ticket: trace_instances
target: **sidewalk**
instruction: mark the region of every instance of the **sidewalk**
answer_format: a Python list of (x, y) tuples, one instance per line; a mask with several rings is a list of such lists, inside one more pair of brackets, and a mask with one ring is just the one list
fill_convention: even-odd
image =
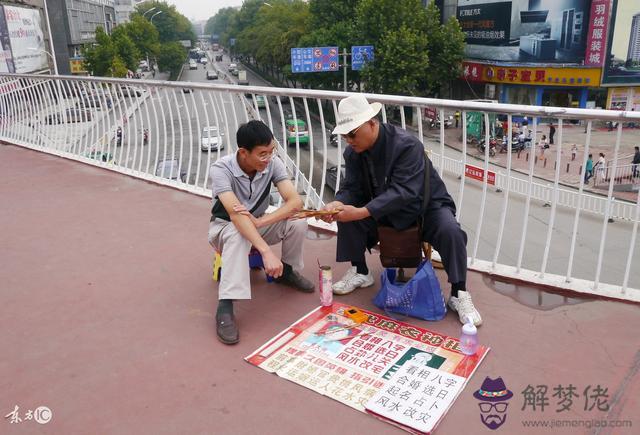
[[(564, 123), (563, 128), (561, 155), (560, 160), (560, 183), (579, 188), (581, 168), (583, 163), (586, 134), (583, 126)], [(589, 153), (593, 155), (594, 165), (600, 152), (604, 153), (607, 164), (612, 163), (617, 130), (609, 131), (605, 128), (593, 128), (591, 135), (591, 141)], [(534, 166), (534, 175), (551, 181), (555, 180), (555, 166), (560, 133), (556, 123), (556, 131), (554, 139), (555, 143), (545, 150), (543, 159), (540, 155), (539, 147), (534, 148), (535, 154), (538, 158)], [(621, 140), (621, 144), (618, 154), (618, 165), (630, 164), (634, 151), (634, 146), (640, 145), (640, 130), (624, 128)], [(462, 151), (462, 129), (453, 127), (445, 130), (445, 144), (458, 150)], [(512, 158), (512, 169), (528, 174), (529, 168), (528, 156), (531, 150), (527, 149), (518, 154), (514, 152)], [(484, 159), (484, 154), (479, 151), (475, 145), (467, 145), (467, 154), (478, 159), (474, 164), (473, 158), (468, 163), (474, 165), (480, 165)], [(499, 152), (500, 144), (495, 157), (489, 157), (490, 163), (507, 168), (507, 154)], [(638, 193), (614, 191), (613, 196), (617, 198), (635, 202)], [(608, 181), (594, 188), (592, 180), (590, 185), (584, 189), (596, 193), (607, 195)], [(539, 125), (535, 135), (538, 141), (543, 133), (549, 138), (549, 125)], [(439, 139), (439, 129), (425, 130), (425, 137), (435, 141)], [(571, 161), (571, 149), (573, 144), (577, 144), (577, 152), (575, 160)]]

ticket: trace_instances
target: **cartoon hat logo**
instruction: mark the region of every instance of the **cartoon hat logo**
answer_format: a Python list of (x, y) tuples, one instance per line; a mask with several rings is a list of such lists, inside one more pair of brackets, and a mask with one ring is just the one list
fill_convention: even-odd
[(506, 388), (505, 384), (502, 378), (492, 379), (486, 377), (480, 389), (474, 392), (474, 397), (480, 401), (479, 405), (481, 413), (480, 417), (483, 424), (493, 431), (506, 422), (506, 412), (508, 405), (507, 401), (513, 396), (512, 392)]

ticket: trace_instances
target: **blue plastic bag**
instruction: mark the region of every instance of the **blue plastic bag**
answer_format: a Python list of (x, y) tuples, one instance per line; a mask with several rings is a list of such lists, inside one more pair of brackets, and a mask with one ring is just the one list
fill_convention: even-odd
[(425, 260), (418, 267), (414, 276), (407, 283), (396, 283), (396, 269), (384, 269), (381, 278), (381, 287), (372, 302), (378, 307), (386, 311), (430, 321), (441, 320), (446, 314), (446, 307), (440, 286), (430, 261)]

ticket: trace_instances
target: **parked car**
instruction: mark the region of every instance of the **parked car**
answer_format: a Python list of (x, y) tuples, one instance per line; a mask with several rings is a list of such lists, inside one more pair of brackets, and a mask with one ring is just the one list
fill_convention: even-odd
[(208, 70), (206, 73), (206, 78), (209, 80), (215, 80), (219, 78), (217, 71), (212, 70)]
[(224, 133), (216, 126), (205, 126), (202, 131), (200, 139), (201, 149), (203, 151), (215, 151), (224, 149)]
[(207, 65), (208, 61), (208, 58), (205, 56), (200, 58), (200, 63), (204, 65)]
[(65, 110), (66, 117), (60, 112), (54, 114), (48, 115), (45, 119), (45, 123), (50, 125), (55, 124), (60, 124), (66, 122), (83, 122), (92, 120), (92, 116), (91, 111), (77, 108), (69, 108)]
[(143, 95), (143, 89), (134, 86), (122, 85), (117, 88), (116, 94), (119, 95), (123, 96), (124, 98), (137, 96), (139, 97)]
[[(327, 168), (325, 178), (325, 184), (335, 192), (336, 192), (337, 176), (337, 166), (334, 166)], [(341, 164), (340, 179), (343, 180), (345, 176), (345, 164)]]
[(111, 99), (107, 96), (99, 96), (96, 94), (86, 94), (81, 96), (77, 102), (76, 101), (76, 106), (82, 108), (102, 108), (102, 104), (106, 103), (107, 108), (112, 108), (112, 103)]
[(194, 70), (197, 69), (197, 64), (195, 60), (194, 59), (190, 59), (192, 60), (189, 60), (189, 68), (190, 70)]
[(94, 151), (87, 152), (86, 157), (108, 163), (115, 163), (114, 157), (111, 153), (98, 151), (94, 150)]
[(178, 181), (186, 182), (186, 171), (178, 171), (179, 167), (179, 159), (165, 159), (159, 161), (156, 166), (155, 175), (160, 177)]
[(289, 145), (296, 145), (296, 124), (297, 126), (297, 135), (299, 144), (304, 145), (309, 143), (309, 134), (308, 134), (306, 122), (300, 119), (295, 120), (293, 119), (287, 119), (285, 124), (287, 131), (287, 140)]

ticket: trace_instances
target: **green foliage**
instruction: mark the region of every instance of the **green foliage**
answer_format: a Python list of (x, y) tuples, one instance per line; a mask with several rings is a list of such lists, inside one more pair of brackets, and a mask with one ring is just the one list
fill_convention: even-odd
[(227, 7), (219, 10), (217, 14), (209, 19), (205, 27), (205, 34), (219, 34), (220, 40), (223, 44), (228, 45), (228, 35), (235, 19), (235, 15), (239, 12), (236, 8), (231, 7)]
[(124, 26), (117, 26), (112, 30), (111, 39), (117, 56), (122, 61), (126, 68), (135, 71), (140, 57), (139, 50), (130, 38)]
[[(220, 35), (220, 41), (235, 54), (239, 55), (263, 71), (275, 72), (294, 83), (298, 81), (309, 87), (329, 89), (342, 89), (343, 72), (291, 74), (290, 49), (296, 47), (338, 46), (341, 51), (355, 45), (374, 45), (375, 61), (360, 72), (347, 70), (349, 89), (356, 89), (362, 80), (367, 91), (405, 95), (428, 96), (436, 94), (452, 79), (458, 77), (463, 58), (464, 36), (457, 20), (452, 18), (444, 24), (440, 24), (440, 13), (433, 1), (426, 9), (419, 0), (271, 0), (267, 6), (263, 0), (245, 0), (240, 9), (223, 8), (207, 22), (206, 32)], [(229, 47), (229, 38), (236, 38), (236, 47)], [(147, 2), (142, 5), (151, 5), (157, 2)]]
[(158, 31), (154, 25), (140, 15), (134, 14), (131, 18), (130, 22), (117, 27), (124, 27), (128, 36), (135, 45), (139, 53), (143, 57), (156, 57), (160, 48)]
[[(135, 9), (137, 14), (142, 17), (144, 14), (144, 19), (149, 20), (153, 17), (153, 24), (157, 29), (160, 43), (184, 40), (189, 40), (195, 45), (196, 37), (189, 20), (177, 11), (175, 6), (159, 1), (147, 1), (138, 4)], [(145, 15), (146, 12), (155, 7), (155, 9)]]
[(84, 64), (87, 71), (96, 76), (109, 76), (113, 61), (116, 55), (116, 49), (109, 35), (104, 30), (102, 27), (96, 27), (96, 44), (92, 46), (86, 46), (83, 51), (84, 57)]
[(173, 42), (171, 43), (163, 44), (160, 49), (158, 56), (158, 65), (161, 71), (169, 71), (174, 78), (181, 68), (186, 58), (186, 49), (178, 42)]

